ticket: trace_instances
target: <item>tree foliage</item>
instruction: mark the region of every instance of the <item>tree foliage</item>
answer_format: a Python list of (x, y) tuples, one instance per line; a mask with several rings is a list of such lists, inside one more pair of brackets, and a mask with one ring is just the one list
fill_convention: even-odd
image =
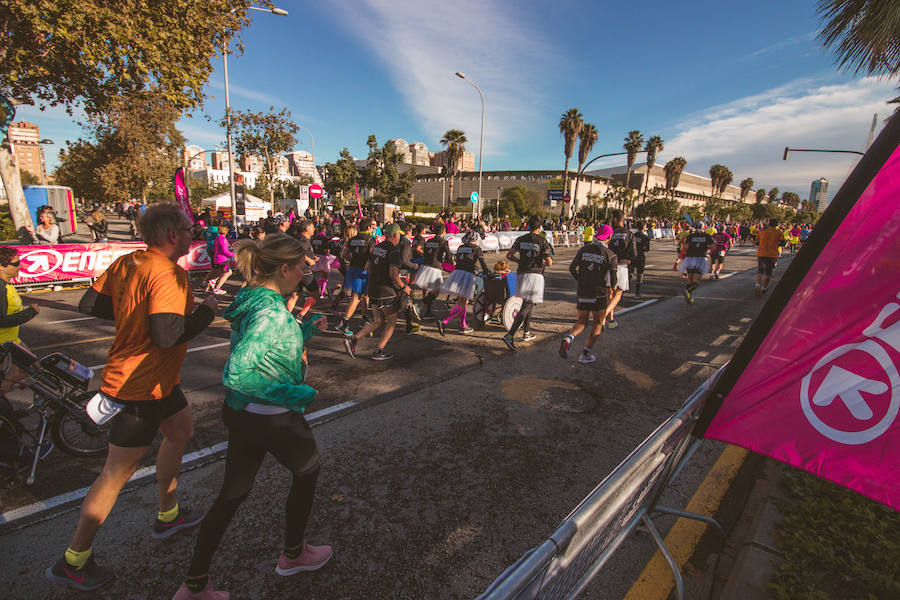
[(354, 186), (359, 180), (359, 172), (354, 158), (350, 154), (346, 147), (340, 152), (338, 160), (334, 163), (326, 163), (326, 176), (325, 187), (330, 199), (340, 208), (341, 208), (354, 197)]
[(756, 203), (758, 204), (762, 203), (765, 199), (767, 195), (766, 190), (762, 188), (761, 188), (756, 191)]
[(741, 181), (740, 186), (741, 191), (740, 195), (740, 199), (744, 202), (752, 189), (754, 184), (754, 180), (748, 177)]
[[(260, 179), (267, 190), (270, 202), (274, 200), (274, 191), (277, 169), (281, 154), (290, 151), (297, 143), (296, 133), (300, 129), (291, 119), (291, 113), (285, 108), (278, 112), (271, 105), (268, 112), (232, 111), (231, 118), (235, 152), (240, 157), (251, 155), (262, 158), (262, 171)], [(219, 122), (223, 129), (226, 125), (226, 116)]]
[(40, 177), (33, 174), (32, 172), (20, 169), (20, 181), (22, 185), (39, 185), (42, 183)]
[(665, 164), (664, 168), (666, 180), (666, 188), (669, 192), (670, 198), (674, 200), (674, 193), (680, 181), (681, 174), (688, 163), (685, 158), (679, 156), (673, 158)]
[(153, 87), (166, 102), (177, 109), (193, 107), (202, 102), (204, 85), (213, 69), (211, 61), (219, 53), (224, 41), (235, 36), (249, 21), (247, 13), (248, 0), (204, 0), (200, 2), (184, 2), (180, 0), (119, 0), (112, 2), (101, 0), (10, 0), (0, 4), (0, 28), (5, 33), (0, 39), (0, 95), (35, 99), (49, 105), (63, 104), (71, 107), (81, 99), (89, 113), (103, 110), (111, 100)]
[(795, 209), (799, 208), (800, 200), (799, 195), (793, 192), (785, 191), (782, 196), (782, 203)]
[(637, 153), (642, 149), (644, 142), (644, 138), (639, 130), (631, 130), (628, 134), (624, 141), (623, 147), (627, 153), (626, 160), (627, 158), (626, 167), (627, 167), (625, 184), (627, 187), (630, 183), (630, 179)]
[[(453, 196), (453, 189), (454, 177), (457, 173), (459, 168), (459, 164), (465, 152), (465, 143), (468, 141), (463, 131), (456, 129), (451, 129), (446, 132), (439, 142), (445, 147), (444, 159), (445, 157), (444, 174), (449, 177), (448, 204), (452, 204)], [(370, 155), (372, 151), (372, 146), (370, 143)], [(374, 136), (370, 136), (370, 140), (374, 140)]]
[(824, 24), (818, 38), (825, 47), (830, 47), (835, 51), (839, 68), (845, 68), (856, 74), (862, 73), (870, 76), (893, 75), (900, 71), (900, 5), (894, 0), (819, 0), (817, 9)]
[(522, 185), (518, 185), (510, 187), (506, 187), (501, 191), (500, 208), (500, 215), (514, 217), (525, 217), (533, 215), (544, 215), (543, 200), (541, 194)]
[[(568, 192), (569, 160), (573, 154), (576, 139), (578, 138), (584, 125), (583, 115), (577, 108), (571, 107), (566, 112), (561, 115), (558, 125), (559, 130), (564, 139), (564, 154), (565, 158), (564, 167), (564, 190)], [(563, 215), (566, 208), (564, 201), (561, 208), (560, 215)]]
[(780, 190), (776, 187), (769, 189), (768, 196), (768, 203), (772, 204), (776, 203), (778, 196)]
[(411, 167), (401, 174), (399, 166), (402, 162), (403, 156), (396, 148), (393, 141), (389, 141), (379, 148), (375, 136), (370, 134), (368, 142), (370, 149), (367, 165), (360, 176), (363, 186), (376, 192), (374, 200), (378, 202), (405, 203), (409, 201), (409, 195), (415, 180), (416, 170)]
[(647, 154), (646, 159), (647, 175), (644, 188), (645, 194), (648, 193), (650, 173), (655, 163), (658, 152), (662, 152), (664, 149), (664, 141), (660, 136), (656, 135), (650, 137), (647, 141), (645, 149)]

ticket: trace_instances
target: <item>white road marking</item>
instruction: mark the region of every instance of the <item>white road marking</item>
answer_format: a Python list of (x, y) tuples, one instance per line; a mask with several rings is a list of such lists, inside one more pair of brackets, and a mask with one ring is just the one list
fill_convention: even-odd
[(43, 324), (57, 324), (70, 322), (81, 321), (85, 320), (96, 319), (96, 317), (88, 316), (89, 317), (84, 317), (68, 319), (52, 321)]
[[(228, 342), (223, 342), (215, 344), (193, 348), (188, 349), (187, 353), (195, 352), (197, 351), (216, 348), (230, 345), (230, 341)], [(91, 369), (96, 370), (104, 368), (106, 363), (94, 366), (87, 367)]]
[(628, 313), (628, 312), (642, 308), (659, 301), (659, 299), (651, 299), (638, 304), (615, 312), (616, 316)]

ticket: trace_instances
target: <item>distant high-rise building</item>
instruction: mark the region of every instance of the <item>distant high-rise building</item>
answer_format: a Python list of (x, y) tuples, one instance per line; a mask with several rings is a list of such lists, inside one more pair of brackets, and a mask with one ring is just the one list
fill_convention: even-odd
[[(222, 170), (226, 171), (229, 170), (228, 153), (227, 151), (217, 151), (210, 153), (210, 160), (212, 168), (216, 170)], [(237, 170), (237, 166), (233, 159), (232, 161), (234, 165), (234, 170)]]
[(183, 155), (183, 162), (188, 171), (202, 170), (207, 168), (206, 154), (201, 146), (193, 145), (189, 145), (184, 148)]
[[(464, 152), (461, 157), (457, 160), (456, 171), (458, 172), (469, 172), (474, 171), (474, 154), (469, 152)], [(441, 167), (445, 166), (447, 150), (445, 150), (440, 152), (432, 154), (430, 162), (431, 166)]]
[(424, 166), (430, 166), (430, 159), (429, 152), (426, 145), (421, 142), (414, 142), (410, 147), (411, 162), (413, 165)]
[(10, 123), (7, 136), (10, 144), (11, 154), (15, 157), (17, 169), (29, 172), (41, 182), (46, 182), (46, 168), (43, 148), (40, 143), (39, 127), (35, 124), (24, 121)]
[(314, 163), (314, 158), (310, 153), (303, 151), (294, 151), (289, 153), (284, 157), (286, 161), (286, 174), (293, 176), (297, 176), (306, 175), (312, 178), (314, 183), (321, 185), (323, 184), (321, 176)]
[(817, 206), (818, 212), (824, 212), (828, 203), (828, 193), (827, 195), (828, 181), (825, 177), (812, 181), (809, 200), (810, 202)]

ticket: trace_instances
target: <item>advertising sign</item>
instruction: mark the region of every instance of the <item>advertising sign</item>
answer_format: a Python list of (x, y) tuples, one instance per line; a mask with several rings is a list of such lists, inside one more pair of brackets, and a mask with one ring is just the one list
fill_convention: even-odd
[(548, 200), (553, 206), (555, 202), (560, 202), (564, 200), (565, 190), (564, 181), (561, 177), (547, 180), (548, 190)]

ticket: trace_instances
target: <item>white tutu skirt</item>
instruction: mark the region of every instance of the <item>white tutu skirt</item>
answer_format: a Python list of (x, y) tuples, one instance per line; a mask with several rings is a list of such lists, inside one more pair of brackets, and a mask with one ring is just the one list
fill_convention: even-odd
[(709, 260), (705, 257), (686, 257), (682, 262), (679, 268), (680, 273), (685, 274), (691, 271), (700, 273), (701, 274), (706, 274), (709, 270)]
[(316, 259), (316, 263), (312, 267), (312, 272), (323, 272), (328, 275), (333, 269), (338, 267), (335, 265), (336, 257), (329, 255), (315, 255)]
[(453, 271), (444, 283), (442, 287), (442, 292), (459, 298), (472, 300), (474, 298), (475, 286), (475, 276), (469, 272), (458, 269)]
[(437, 293), (441, 292), (443, 281), (443, 276), (441, 270), (426, 265), (422, 265), (417, 269), (414, 284), (418, 289), (428, 290)]
[(517, 275), (517, 282), (515, 296), (520, 298), (524, 301), (528, 301), (536, 304), (543, 302), (544, 288), (544, 275), (536, 273), (526, 273)]
[(616, 287), (621, 290), (625, 291), (629, 291), (629, 273), (627, 265), (617, 265), (617, 282)]

